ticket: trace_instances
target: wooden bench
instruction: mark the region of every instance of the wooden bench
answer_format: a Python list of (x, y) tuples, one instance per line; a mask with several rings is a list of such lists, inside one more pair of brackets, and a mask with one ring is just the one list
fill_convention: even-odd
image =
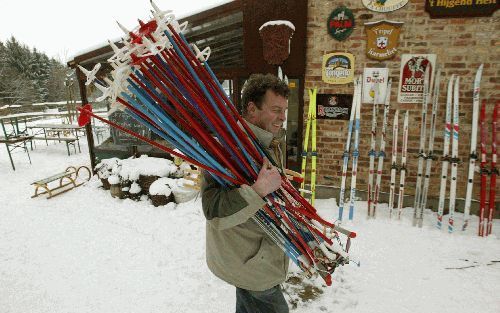
[[(85, 166), (76, 167), (70, 166), (63, 172), (58, 173), (49, 177), (36, 181), (31, 184), (35, 186), (35, 194), (30, 198), (33, 198), (43, 194), (48, 194), (47, 200), (48, 199), (82, 185), (85, 182), (77, 182), (78, 177), (79, 179), (80, 171), (83, 169), (87, 171), (88, 175), (87, 182), (92, 176), (89, 168)], [(59, 186), (51, 187), (48, 185), (52, 182), (59, 180)], [(40, 188), (44, 189), (46, 190), (40, 193), (38, 192)], [(52, 193), (57, 190), (62, 190), (56, 193)], [(66, 182), (62, 182), (66, 180)]]
[(70, 151), (69, 146), (71, 145), (74, 149), (76, 155), (76, 148), (75, 143), (78, 139), (75, 137), (48, 137), (36, 136), (31, 139), (36, 140), (38, 140), (53, 141), (65, 142), (66, 144), (68, 156), (70, 155)]

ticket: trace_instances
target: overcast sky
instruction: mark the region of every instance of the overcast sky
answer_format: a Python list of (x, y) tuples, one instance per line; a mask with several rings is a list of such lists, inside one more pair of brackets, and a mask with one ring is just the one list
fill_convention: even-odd
[[(113, 0), (0, 0), (0, 41), (4, 42), (13, 35), (16, 39), (32, 48), (34, 47), (52, 57), (65, 61), (76, 53), (106, 42), (107, 39), (115, 39), (123, 35), (115, 22), (117, 20), (130, 30), (137, 25), (137, 18), (147, 19), (151, 6), (149, 0), (135, 0), (131, 1)], [(228, 2), (228, 0), (155, 0), (156, 4), (163, 10), (172, 9), (175, 15), (180, 17)]]

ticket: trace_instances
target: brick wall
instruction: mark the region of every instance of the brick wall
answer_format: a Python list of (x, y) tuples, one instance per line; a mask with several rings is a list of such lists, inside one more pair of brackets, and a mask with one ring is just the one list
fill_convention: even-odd
[[(500, 41), (498, 36), (500, 32), (499, 11), (490, 17), (431, 19), (424, 9), (425, 1), (411, 1), (402, 9), (388, 13), (377, 13), (364, 8), (360, 0), (337, 2), (322, 0), (308, 0), (307, 47), (305, 89), (317, 87), (319, 93), (352, 93), (354, 84), (340, 85), (331, 85), (321, 81), (321, 61), (324, 54), (337, 51), (353, 53), (356, 58), (355, 74), (362, 74), (363, 67), (388, 67), (393, 81), (386, 150), (387, 158), (384, 164), (384, 170), (382, 191), (388, 192), (390, 175), (390, 163), (392, 140), (392, 122), (395, 110), (400, 109), (401, 113), (409, 109), (409, 124), (408, 165), (406, 194), (414, 194), (415, 189), (420, 128), (421, 104), (397, 104), (397, 88), (399, 84), (400, 64), (400, 56), (405, 53), (431, 53), (437, 55), (437, 61), (441, 69), (441, 85), (434, 151), (437, 156), (442, 156), (446, 89), (446, 85), (452, 73), (460, 76), (460, 135), (459, 156), (464, 162), (459, 165), (457, 198), (465, 198), (472, 113), (472, 87), (475, 73), (480, 63), (484, 63), (480, 95), (481, 99), (488, 99), (487, 110), (488, 120), (490, 120), (495, 101), (500, 99), (499, 77)], [(318, 184), (340, 186), (341, 162), (348, 121), (317, 120), (318, 168)], [(393, 59), (381, 62), (369, 59), (365, 56), (366, 38), (363, 23), (377, 21), (383, 19), (404, 22), (401, 32), (397, 55)], [(359, 189), (366, 190), (368, 175), (371, 121), (372, 109), (371, 105), (363, 105), (361, 111), (360, 155), (357, 180)], [(354, 12), (356, 26), (351, 36), (342, 42), (336, 41), (327, 33), (326, 22), (331, 12), (339, 5), (345, 5)], [(441, 161), (434, 161), (430, 184), (429, 197), (437, 197), (439, 192), (439, 178), (441, 171)], [(474, 186), (473, 199), (479, 199), (479, 176), (476, 172)], [(308, 93), (304, 91), (305, 113), (309, 102)], [(491, 132), (488, 124), (488, 153), (490, 153)], [(382, 110), (380, 110), (378, 123), (381, 127)], [(402, 135), (402, 113), (400, 119), (400, 136)], [(428, 117), (432, 106), (429, 104)], [(478, 152), (480, 150), (478, 133)], [(331, 176), (333, 180), (324, 177)]]

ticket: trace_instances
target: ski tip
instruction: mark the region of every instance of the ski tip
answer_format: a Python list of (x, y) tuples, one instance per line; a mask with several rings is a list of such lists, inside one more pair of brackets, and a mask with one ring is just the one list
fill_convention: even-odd
[(332, 281), (331, 276), (329, 273), (328, 275), (324, 277), (325, 283), (328, 285), (326, 286), (330, 286), (332, 285)]
[(355, 238), (357, 236), (356, 232), (350, 232), (348, 237), (351, 238)]

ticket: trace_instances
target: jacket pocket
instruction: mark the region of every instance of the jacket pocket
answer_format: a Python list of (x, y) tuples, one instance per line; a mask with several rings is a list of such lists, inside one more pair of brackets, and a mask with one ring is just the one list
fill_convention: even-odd
[(256, 253), (245, 261), (243, 264), (245, 264), (245, 265), (254, 263), (264, 259), (264, 255), (266, 254), (266, 246), (265, 248), (266, 242), (266, 240), (263, 236), (260, 241), (259, 247)]
[(283, 269), (283, 263), (281, 250), (275, 246), (275, 244), (269, 241), (267, 238), (263, 237), (260, 243), (260, 247), (256, 254), (245, 262), (245, 266), (254, 267), (270, 267), (274, 269), (279, 269), (281, 272)]

